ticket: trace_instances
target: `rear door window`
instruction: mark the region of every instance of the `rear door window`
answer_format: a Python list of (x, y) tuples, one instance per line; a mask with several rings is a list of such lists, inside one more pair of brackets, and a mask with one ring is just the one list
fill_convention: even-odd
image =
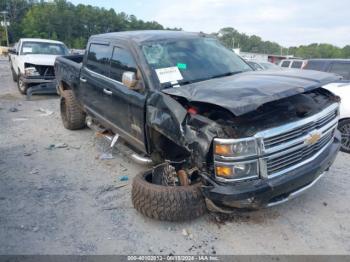
[(281, 67), (289, 67), (290, 63), (290, 61), (283, 61), (281, 65)]
[(109, 66), (111, 54), (111, 50), (109, 46), (110, 45), (102, 44), (98, 44), (92, 43), (89, 48), (87, 58), (87, 62), (86, 64), (87, 68), (97, 73), (101, 74), (105, 76), (109, 76)]
[(291, 68), (301, 68), (303, 63), (302, 61), (293, 61)]
[(333, 63), (330, 68), (329, 72), (335, 73), (339, 75), (343, 76), (343, 80), (350, 80), (350, 63), (342, 63), (338, 62), (340, 63)]
[(319, 71), (325, 71), (325, 68), (326, 62), (322, 61), (314, 60), (309, 60), (309, 62), (308, 60), (304, 69), (314, 70)]
[(122, 82), (122, 76), (124, 72), (129, 71), (136, 73), (137, 72), (137, 68), (136, 63), (130, 51), (124, 48), (120, 47), (114, 47), (113, 50), (113, 54), (111, 60), (111, 66), (110, 77), (115, 80)]

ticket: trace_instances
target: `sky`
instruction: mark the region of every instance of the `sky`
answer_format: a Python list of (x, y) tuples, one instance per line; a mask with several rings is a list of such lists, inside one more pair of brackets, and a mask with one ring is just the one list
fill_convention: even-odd
[(82, 3), (107, 8), (112, 8), (119, 12), (136, 15), (140, 19), (148, 21), (156, 21), (166, 27), (179, 27), (186, 31), (200, 31), (208, 33), (215, 32), (224, 27), (233, 27), (240, 32), (250, 35), (258, 35), (264, 40), (274, 41), (286, 47), (303, 45), (314, 43), (329, 43), (341, 47), (350, 44), (350, 0), (175, 0), (171, 1), (165, 0), (151, 0), (147, 1), (139, 0), (118, 1), (106, 0), (69, 0), (75, 4)]

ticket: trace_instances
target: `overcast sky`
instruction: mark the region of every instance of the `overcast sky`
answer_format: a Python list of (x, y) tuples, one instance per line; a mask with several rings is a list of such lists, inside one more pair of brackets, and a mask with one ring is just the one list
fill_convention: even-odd
[(166, 27), (180, 27), (187, 31), (202, 31), (208, 33), (215, 32), (224, 27), (232, 27), (249, 35), (255, 34), (266, 40), (274, 41), (286, 47), (297, 45), (315, 43), (330, 43), (342, 47), (350, 44), (350, 0), (175, 0), (171, 1), (163, 0), (151, 0), (147, 1), (137, 0), (120, 1), (102, 0), (71, 0), (74, 4), (81, 3), (108, 8), (113, 8), (118, 12), (123, 11), (128, 14), (133, 14), (144, 20), (154, 20)]

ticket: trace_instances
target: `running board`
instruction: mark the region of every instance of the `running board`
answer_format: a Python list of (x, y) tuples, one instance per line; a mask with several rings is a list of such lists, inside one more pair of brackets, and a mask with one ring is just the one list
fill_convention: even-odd
[[(89, 116), (87, 116), (86, 121), (87, 126), (91, 129), (98, 133), (107, 140), (111, 142), (110, 147), (113, 148), (116, 144), (117, 143), (119, 138), (119, 134), (106, 133), (107, 130), (104, 129), (97, 125), (93, 123), (93, 119)], [(135, 152), (132, 153), (128, 156), (135, 162), (141, 165), (144, 165), (149, 166), (153, 165), (153, 161), (148, 157), (142, 156), (138, 154)], [(130, 150), (132, 150), (131, 147)]]

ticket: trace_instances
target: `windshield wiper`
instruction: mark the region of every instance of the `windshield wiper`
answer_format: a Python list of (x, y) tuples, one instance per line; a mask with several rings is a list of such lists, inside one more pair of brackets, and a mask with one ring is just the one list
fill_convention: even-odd
[(243, 70), (241, 71), (229, 72), (222, 74), (218, 74), (220, 75), (213, 76), (207, 79), (211, 79), (224, 77), (233, 75), (238, 74), (244, 72)]

